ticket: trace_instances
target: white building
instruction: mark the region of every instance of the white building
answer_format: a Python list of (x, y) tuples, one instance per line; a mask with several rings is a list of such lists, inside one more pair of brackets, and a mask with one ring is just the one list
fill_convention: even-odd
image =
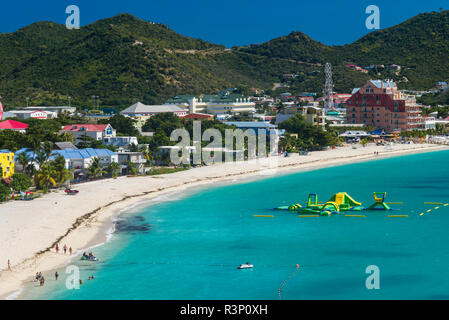
[(63, 127), (62, 132), (66, 132), (70, 133), (74, 136), (76, 144), (83, 141), (83, 136), (88, 136), (96, 140), (104, 140), (105, 138), (116, 137), (116, 130), (112, 128), (111, 124), (73, 124), (75, 125), (70, 125)]
[(34, 110), (13, 110), (7, 112), (11, 114), (19, 119), (24, 120), (32, 118), (33, 119), (52, 119), (57, 118), (58, 114), (55, 112), (50, 111)]
[(169, 113), (171, 112), (178, 116), (184, 116), (188, 114), (188, 109), (172, 105), (147, 105), (140, 103), (142, 102), (137, 102), (137, 103), (124, 110), (119, 113), (122, 115), (132, 117), (150, 117), (153, 115), (161, 113)]

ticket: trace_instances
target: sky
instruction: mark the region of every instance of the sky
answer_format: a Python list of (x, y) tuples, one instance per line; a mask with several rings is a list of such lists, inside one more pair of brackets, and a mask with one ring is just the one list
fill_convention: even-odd
[(68, 15), (65, 12), (67, 5), (77, 5), (80, 9), (81, 26), (125, 12), (132, 14), (144, 20), (163, 23), (182, 35), (201, 39), (229, 47), (260, 43), (297, 31), (303, 32), (312, 38), (328, 45), (340, 45), (353, 42), (373, 30), (368, 30), (365, 22), (369, 15), (365, 13), (367, 6), (376, 5), (380, 10), (380, 30), (400, 23), (420, 13), (438, 11), (441, 7), (445, 10), (449, 10), (449, 2), (445, 0), (351, 0), (257, 0), (227, 0), (223, 1), (209, 0), (120, 0), (50, 0), (30, 1), (16, 0), (14, 1), (2, 1), (0, 8), (0, 33), (13, 32), (36, 21), (51, 21), (64, 24)]

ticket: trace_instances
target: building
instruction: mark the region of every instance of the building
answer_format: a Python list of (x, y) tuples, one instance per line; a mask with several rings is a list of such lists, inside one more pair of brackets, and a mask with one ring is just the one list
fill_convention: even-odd
[(353, 95), (344, 93), (342, 94), (334, 94), (333, 99), (334, 104), (338, 105), (339, 104), (346, 103), (346, 101)]
[[(53, 150), (49, 160), (55, 160), (58, 156), (62, 156), (66, 159), (65, 168), (74, 170), (75, 178), (86, 175), (86, 170), (88, 169), (94, 158), (99, 158), (101, 167), (105, 167), (114, 162), (118, 162), (118, 154), (107, 149), (100, 149), (86, 148), (84, 149), (73, 149)], [(39, 166), (36, 153), (31, 149), (24, 148), (17, 151), (15, 154), (16, 169), (23, 170), (22, 166), (18, 163), (19, 155), (23, 153), (30, 159), (30, 163), (38, 170)]]
[(369, 80), (363, 87), (354, 89), (351, 97), (346, 101), (347, 124), (361, 124), (370, 125), (376, 128), (386, 130), (390, 132), (395, 130), (406, 131), (424, 129), (424, 121), (421, 114), (421, 106), (416, 103), (415, 96), (405, 94), (399, 91), (395, 82), (391, 81), (373, 80)]
[(94, 158), (99, 158), (100, 164), (101, 167), (105, 167), (114, 162), (118, 163), (118, 154), (107, 149), (99, 149), (87, 148), (85, 149), (76, 149), (54, 150), (52, 154), (52, 159), (53, 159), (60, 155), (64, 157), (66, 161), (66, 169), (74, 169), (76, 173), (76, 171), (84, 170), (88, 169)]
[(254, 132), (257, 136), (259, 132), (259, 130), (266, 130), (266, 135), (268, 136), (272, 133), (273, 133), (278, 136), (279, 136), (285, 133), (285, 130), (281, 130), (277, 129), (277, 125), (275, 125), (265, 122), (253, 122), (237, 121), (225, 122), (227, 121), (223, 122), (223, 123), (230, 126), (234, 126), (238, 129), (240, 129), (244, 131), (249, 130), (254, 130)]
[(58, 114), (63, 112), (65, 113), (72, 114), (76, 112), (76, 107), (66, 106), (33, 106), (29, 107), (23, 108), (23, 110), (36, 111), (44, 111), (53, 112)]
[(4, 120), (6, 121), (0, 122), (0, 130), (12, 130), (17, 131), (23, 133), (25, 133), (28, 128), (28, 124), (27, 124), (13, 120)]
[(440, 81), (442, 82), (437, 82), (436, 87), (439, 90), (443, 90), (449, 87), (448, 83), (444, 81)]
[(102, 142), (106, 145), (111, 145), (118, 148), (125, 147), (127, 147), (133, 144), (137, 146), (139, 145), (137, 137), (122, 136), (118, 136), (112, 137), (113, 136), (109, 137), (105, 137)]
[(436, 118), (431, 116), (425, 116), (424, 118), (423, 116), (424, 124), (424, 129), (427, 130), (431, 130), (436, 129)]
[(1, 176), (0, 178), (7, 178), (11, 177), (14, 173), (15, 167), (15, 157), (14, 153), (13, 153), (8, 150), (0, 150), (0, 170)]
[(147, 105), (140, 103), (142, 102), (138, 102), (126, 109), (120, 112), (120, 114), (125, 116), (132, 117), (150, 117), (157, 114), (162, 113), (173, 113), (178, 116), (183, 116), (187, 115), (187, 108), (180, 107), (168, 104), (164, 105)]
[(145, 165), (147, 162), (142, 152), (119, 152), (118, 155), (118, 162), (121, 166), (122, 174), (125, 175), (130, 174), (129, 167), (130, 162), (136, 169), (137, 173), (142, 174), (146, 173), (145, 172)]
[(202, 95), (198, 97), (191, 95), (179, 95), (165, 102), (170, 105), (174, 105), (187, 109), (189, 114), (200, 113), (207, 113), (215, 115), (229, 113), (255, 113), (255, 103), (251, 99), (239, 94), (231, 93), (225, 91), (215, 95)]
[(66, 132), (70, 133), (74, 136), (76, 144), (83, 141), (83, 136), (88, 136), (94, 139), (99, 141), (109, 137), (116, 137), (116, 130), (112, 128), (111, 124), (73, 124), (75, 125), (70, 125), (63, 127), (62, 132)]
[(56, 112), (37, 110), (10, 110), (12, 111), (7, 111), (15, 117), (22, 120), (31, 119), (52, 119), (57, 118), (58, 114)]

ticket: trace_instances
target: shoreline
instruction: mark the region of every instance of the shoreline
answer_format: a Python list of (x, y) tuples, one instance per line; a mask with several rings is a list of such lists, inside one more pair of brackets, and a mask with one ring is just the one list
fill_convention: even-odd
[[(8, 258), (12, 261), (12, 271), (0, 270), (0, 299), (19, 299), (27, 282), (37, 271), (47, 272), (61, 266), (67, 265), (77, 254), (85, 248), (102, 245), (107, 242), (114, 220), (120, 215), (140, 206), (148, 206), (150, 202), (159, 203), (158, 198), (170, 194), (179, 194), (183, 192), (195, 192), (212, 183), (227, 184), (237, 178), (236, 184), (304, 171), (412, 154), (449, 150), (447, 146), (424, 144), (422, 145), (394, 145), (390, 151), (383, 147), (371, 146), (357, 148), (343, 147), (332, 150), (314, 152), (309, 156), (293, 155), (287, 158), (277, 157), (268, 160), (280, 162), (271, 174), (262, 174), (268, 167), (254, 161), (230, 164), (220, 164), (188, 170), (166, 175), (131, 178), (124, 177), (90, 182), (79, 186), (80, 195), (74, 197), (65, 195), (60, 191), (49, 194), (32, 202), (11, 202), (0, 206), (0, 243), (7, 248), (0, 250), (0, 265), (5, 264)], [(74, 249), (74, 255), (56, 254), (53, 249), (57, 242), (61, 248), (66, 243)], [(379, 152), (379, 156), (375, 156), (373, 152)]]

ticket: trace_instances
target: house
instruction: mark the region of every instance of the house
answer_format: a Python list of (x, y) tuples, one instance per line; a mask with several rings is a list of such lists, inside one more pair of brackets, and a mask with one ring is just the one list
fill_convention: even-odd
[[(94, 158), (99, 158), (101, 167), (105, 167), (113, 162), (118, 162), (118, 154), (107, 149), (99, 149), (87, 148), (85, 149), (73, 149), (53, 150), (49, 160), (55, 160), (58, 156), (62, 156), (66, 159), (65, 167), (68, 169), (74, 169), (75, 179), (80, 176), (84, 176), (87, 169), (88, 169)], [(15, 153), (15, 158), (16, 168), (19, 170), (23, 170), (22, 166), (18, 163), (19, 155), (23, 153), (31, 160), (30, 162), (38, 171), (39, 167), (36, 154), (32, 149), (23, 148)]]
[(28, 124), (27, 124), (13, 120), (4, 120), (6, 121), (0, 122), (0, 130), (12, 130), (17, 131), (23, 133), (25, 133), (28, 128)]
[(406, 94), (398, 90), (396, 83), (391, 80), (368, 80), (362, 88), (355, 88), (351, 97), (346, 102), (347, 123), (371, 125), (379, 129), (383, 129), (390, 132), (396, 130), (404, 131), (419, 130), (424, 130), (424, 122), (422, 115), (421, 106), (416, 103), (415, 96)]
[(55, 150), (53, 151), (51, 159), (53, 159), (60, 155), (64, 157), (66, 161), (66, 168), (71, 169), (82, 171), (88, 169), (94, 158), (99, 158), (100, 166), (105, 167), (114, 162), (118, 163), (118, 154), (107, 149), (100, 149), (87, 148), (83, 149), (75, 149)]
[(448, 83), (443, 81), (442, 82), (438, 82), (436, 86), (437, 89), (439, 90), (443, 90), (449, 87)]
[(73, 124), (75, 125), (70, 125), (63, 127), (62, 132), (66, 132), (70, 133), (74, 136), (76, 144), (82, 142), (84, 136), (88, 136), (94, 139), (94, 140), (101, 141), (108, 137), (116, 137), (116, 130), (112, 128), (111, 124)]
[(142, 174), (144, 174), (146, 170), (145, 169), (145, 165), (147, 162), (142, 152), (119, 152), (118, 155), (118, 162), (121, 166), (122, 174), (125, 175), (130, 174), (129, 166), (130, 162), (136, 169), (137, 173)]
[(14, 162), (15, 157), (14, 153), (9, 151), (10, 150), (0, 150), (0, 171), (1, 175), (0, 178), (8, 178), (12, 176), (14, 174), (15, 170), (15, 160)]
[(127, 147), (133, 144), (137, 146), (139, 143), (137, 137), (123, 136), (117, 136), (113, 137), (105, 137), (103, 140), (103, 144), (108, 145), (110, 145), (119, 148), (123, 147)]
[(22, 120), (31, 119), (53, 119), (58, 117), (56, 116), (58, 116), (56, 112), (37, 110), (12, 110), (7, 112), (14, 115), (14, 117), (15, 117)]

